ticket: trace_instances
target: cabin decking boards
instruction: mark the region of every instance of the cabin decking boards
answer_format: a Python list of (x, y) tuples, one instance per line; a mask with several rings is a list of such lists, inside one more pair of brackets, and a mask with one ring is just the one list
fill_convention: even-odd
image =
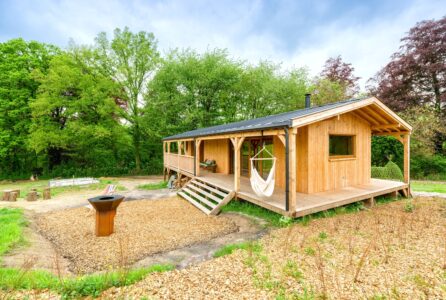
[[(240, 190), (235, 196), (239, 198), (284, 215), (298, 217), (333, 208), (391, 193), (396, 191), (400, 191), (408, 188), (408, 184), (401, 182), (377, 179), (371, 179), (370, 184), (347, 187), (334, 191), (321, 192), (311, 194), (297, 193), (297, 200), (295, 212), (286, 212), (285, 207), (285, 194), (284, 190), (276, 187), (273, 195), (267, 198), (257, 196), (252, 190), (250, 184), (249, 179), (245, 177), (241, 177), (241, 183)], [(227, 175), (214, 173), (210, 173), (197, 178), (202, 182), (207, 182), (214, 185), (217, 185), (222, 188), (230, 189), (233, 185), (233, 175)]]

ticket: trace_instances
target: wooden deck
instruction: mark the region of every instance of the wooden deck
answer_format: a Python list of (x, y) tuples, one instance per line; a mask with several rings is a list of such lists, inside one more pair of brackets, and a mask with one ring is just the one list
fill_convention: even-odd
[[(241, 176), (240, 191), (236, 193), (236, 197), (253, 203), (284, 215), (298, 217), (360, 201), (402, 190), (408, 188), (408, 184), (401, 182), (388, 180), (372, 179), (370, 184), (349, 187), (334, 191), (322, 192), (311, 194), (297, 193), (297, 203), (295, 212), (286, 212), (285, 207), (285, 190), (276, 188), (272, 197), (260, 197), (255, 194), (251, 188), (249, 179)], [(233, 175), (227, 175), (212, 173), (207, 173), (197, 178), (207, 182), (229, 191), (234, 191), (234, 180)]]

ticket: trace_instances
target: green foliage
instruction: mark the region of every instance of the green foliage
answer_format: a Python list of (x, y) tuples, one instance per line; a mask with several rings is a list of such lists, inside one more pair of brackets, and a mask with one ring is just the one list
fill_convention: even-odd
[(438, 180), (446, 180), (446, 156), (438, 155), (415, 155), (411, 157), (411, 177), (415, 179)]
[(402, 143), (395, 138), (390, 136), (372, 136), (372, 152), (371, 157), (373, 166), (385, 166), (389, 160), (394, 162), (402, 169), (403, 167), (404, 151)]
[(279, 214), (249, 202), (240, 200), (236, 201), (232, 201), (222, 208), (222, 212), (236, 212), (248, 215), (265, 220), (268, 226), (279, 227), (286, 227), (290, 225), (298, 223), (304, 226), (308, 225), (312, 219), (325, 218), (332, 217), (336, 215), (355, 212), (359, 211), (363, 209), (363, 205), (361, 202), (357, 202), (341, 207), (335, 208), (294, 219), (285, 217)]
[(408, 213), (409, 213), (413, 212), (414, 208), (414, 205), (410, 198), (409, 200), (406, 200), (404, 206), (404, 211)]
[(231, 254), (236, 250), (239, 249), (246, 250), (251, 252), (258, 253), (262, 250), (262, 246), (257, 242), (247, 241), (249, 242), (243, 242), (224, 246), (218, 250), (213, 254), (214, 259), (215, 258)]
[(27, 147), (28, 134), (31, 122), (31, 110), (28, 104), (31, 98), (35, 97), (36, 92), (39, 84), (32, 75), (34, 70), (39, 70), (44, 74), (46, 74), (52, 56), (59, 52), (56, 47), (33, 41), (28, 43), (22, 39), (13, 39), (0, 44), (0, 159), (0, 174), (10, 173), (15, 172), (19, 173), (30, 169), (28, 168), (34, 164), (35, 156)]
[(163, 181), (156, 183), (152, 183), (140, 185), (137, 186), (138, 189), (147, 190), (157, 190), (167, 188), (167, 182)]
[(142, 279), (149, 274), (155, 272), (162, 272), (174, 269), (173, 265), (155, 265), (146, 268), (118, 271), (74, 277), (59, 278), (52, 274), (46, 271), (34, 270), (29, 271), (6, 268), (0, 268), (0, 288), (4, 290), (19, 289), (49, 289), (59, 294), (64, 298), (76, 298), (89, 296), (98, 297), (101, 292), (112, 287), (117, 287), (130, 285)]
[(21, 209), (9, 208), (0, 208), (0, 257), (5, 253), (10, 250), (13, 246), (24, 241), (23, 238), (23, 227), (27, 224), (25, 219), (23, 215), (23, 211)]
[(50, 169), (56, 166), (60, 166), (63, 162), (69, 160), (78, 167), (99, 167), (120, 161), (120, 149), (127, 147), (129, 142), (125, 131), (119, 123), (119, 119), (114, 117), (119, 112), (112, 97), (119, 93), (118, 86), (109, 78), (102, 75), (88, 60), (91, 55), (88, 50), (81, 49), (73, 53), (67, 53), (57, 56), (51, 61), (47, 77), (37, 72), (35, 76), (40, 83), (36, 99), (29, 104), (32, 111), (33, 120), (30, 137), (30, 147), (38, 153), (47, 153)]
[(119, 28), (115, 29), (113, 39), (109, 41), (105, 32), (100, 33), (96, 39), (96, 52), (99, 63), (105, 73), (109, 75), (109, 78), (116, 82), (124, 93), (118, 102), (123, 109), (121, 116), (127, 120), (130, 124), (129, 131), (132, 137), (132, 143), (135, 160), (135, 167), (137, 171), (141, 171), (141, 147), (142, 139), (146, 134), (147, 130), (144, 123), (141, 120), (143, 113), (140, 102), (144, 99), (146, 86), (149, 79), (152, 76), (160, 61), (160, 57), (157, 47), (157, 43), (153, 34), (142, 31), (133, 34), (126, 26), (123, 31)]
[(198, 128), (257, 117), (303, 107), (304, 95), (309, 86), (307, 71), (303, 69), (298, 69), (285, 74), (280, 74), (278, 66), (264, 61), (255, 67), (229, 58), (228, 53), (224, 50), (217, 49), (200, 54), (190, 50), (182, 51), (174, 51), (169, 54), (148, 86), (146, 113), (144, 119), (151, 132), (158, 138)]
[(371, 174), (372, 178), (389, 179), (399, 180), (403, 181), (404, 177), (401, 170), (398, 166), (398, 165), (391, 161), (389, 161), (384, 167), (380, 167), (372, 166), (371, 170)]

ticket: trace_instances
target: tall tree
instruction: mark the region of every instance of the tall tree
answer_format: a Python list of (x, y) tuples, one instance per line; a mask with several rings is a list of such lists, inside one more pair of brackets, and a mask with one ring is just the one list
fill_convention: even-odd
[(91, 56), (88, 50), (78, 50), (77, 53), (64, 53), (55, 57), (52, 61), (47, 75), (37, 71), (34, 75), (40, 84), (36, 99), (29, 104), (32, 110), (32, 122), (30, 138), (30, 145), (36, 152), (48, 155), (49, 169), (51, 169), (62, 164), (69, 164), (82, 168), (94, 166), (99, 167), (107, 166), (119, 160), (116, 154), (123, 145), (128, 147), (124, 140), (126, 135), (124, 130), (119, 121), (119, 108), (115, 103), (114, 96), (120, 93), (119, 86), (108, 77), (99, 72), (98, 69), (88, 63)]
[(359, 77), (354, 76), (354, 68), (351, 63), (347, 63), (343, 61), (340, 55), (334, 58), (329, 58), (325, 63), (322, 71), (320, 75), (321, 79), (326, 79), (339, 84), (343, 87), (345, 96), (350, 97), (359, 91), (358, 83)]
[(14, 39), (0, 44), (0, 173), (20, 172), (21, 173), (30, 171), (35, 159), (35, 155), (27, 148), (28, 133), (30, 127), (31, 111), (28, 104), (30, 98), (34, 98), (39, 84), (32, 76), (33, 71), (39, 69), (42, 73), (46, 73), (51, 59), (59, 50), (53, 46), (33, 41), (27, 42), (22, 39)]
[(109, 41), (105, 32), (100, 33), (96, 39), (96, 49), (101, 61), (101, 66), (105, 72), (119, 84), (125, 93), (125, 109), (122, 115), (128, 122), (130, 126), (130, 132), (132, 137), (136, 171), (141, 171), (141, 143), (144, 132), (141, 121), (143, 111), (144, 101), (148, 98), (143, 96), (145, 95), (148, 81), (154, 73), (160, 61), (160, 56), (157, 50), (157, 43), (153, 34), (142, 31), (133, 34), (127, 27), (123, 30), (115, 28), (113, 40)]
[(446, 99), (446, 16), (438, 20), (430, 20), (417, 23), (401, 41), (402, 43), (398, 52), (393, 54), (390, 61), (374, 78), (369, 81), (370, 84), (369, 89), (387, 104), (394, 109), (400, 111), (412, 106), (427, 104), (432, 104), (439, 114), (444, 110)]

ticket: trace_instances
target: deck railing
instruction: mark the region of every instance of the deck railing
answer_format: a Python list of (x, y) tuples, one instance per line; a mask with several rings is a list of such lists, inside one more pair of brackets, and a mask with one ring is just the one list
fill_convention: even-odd
[(194, 156), (185, 155), (181, 155), (174, 153), (164, 153), (164, 166), (177, 171), (182, 172), (186, 172), (190, 174), (194, 174), (194, 162), (195, 164)]

